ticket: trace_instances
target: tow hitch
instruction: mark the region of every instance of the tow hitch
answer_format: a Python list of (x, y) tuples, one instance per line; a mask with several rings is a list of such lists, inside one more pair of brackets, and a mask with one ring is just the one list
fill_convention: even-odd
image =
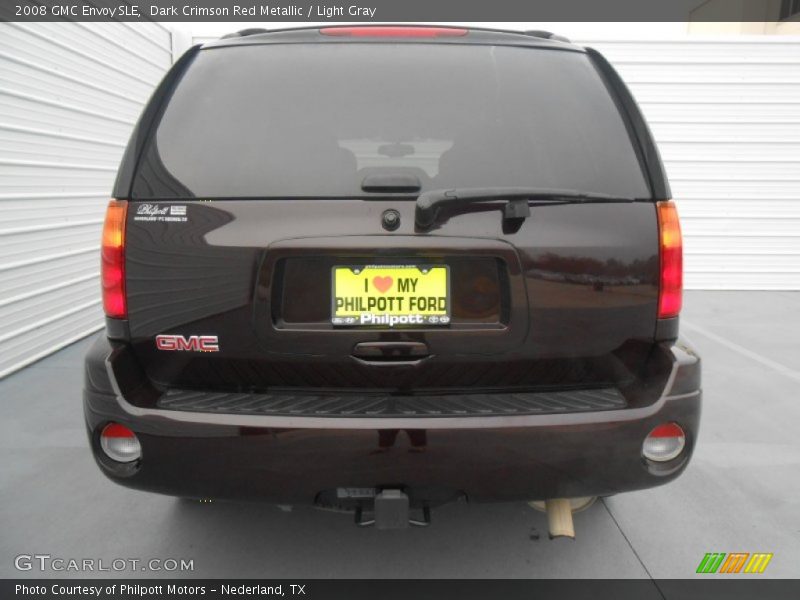
[(408, 495), (399, 489), (384, 489), (375, 495), (373, 505), (372, 518), (364, 518), (364, 505), (359, 505), (355, 511), (355, 523), (360, 527), (373, 526), (380, 530), (405, 529), (410, 525), (424, 527), (431, 524), (430, 508), (427, 504), (422, 506), (422, 519), (411, 518), (409, 500)]
[(396, 483), (385, 487), (341, 487), (324, 490), (317, 494), (314, 504), (316, 508), (333, 512), (354, 514), (354, 523), (360, 527), (373, 526), (379, 530), (405, 529), (410, 526), (425, 527), (431, 525), (431, 513), (433, 508), (453, 502), (464, 502), (467, 498), (462, 491), (431, 486), (421, 487), (403, 486)]

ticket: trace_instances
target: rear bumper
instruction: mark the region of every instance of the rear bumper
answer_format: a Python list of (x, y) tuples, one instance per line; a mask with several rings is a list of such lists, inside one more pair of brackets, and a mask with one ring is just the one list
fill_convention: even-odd
[[(113, 352), (107, 341), (101, 338), (88, 354), (84, 409), (92, 448), (99, 467), (112, 481), (134, 488), (180, 496), (263, 500), (281, 503), (311, 503), (320, 492), (341, 487), (406, 487), (413, 499), (432, 503), (462, 494), (475, 501), (504, 501), (604, 495), (657, 486), (676, 478), (687, 466), (697, 438), (701, 403), (699, 358), (683, 342), (669, 348), (673, 363), (671, 374), (660, 398), (650, 406), (593, 412), (513, 416), (423, 417), (325, 417), (222, 414), (142, 408), (126, 401), (105, 363)], [(687, 434), (686, 452), (670, 463), (655, 465), (641, 457), (641, 442), (656, 425), (666, 422), (678, 422)], [(134, 464), (121, 465), (106, 458), (99, 449), (98, 430), (111, 421), (122, 423), (137, 433), (142, 445), (142, 459)]]

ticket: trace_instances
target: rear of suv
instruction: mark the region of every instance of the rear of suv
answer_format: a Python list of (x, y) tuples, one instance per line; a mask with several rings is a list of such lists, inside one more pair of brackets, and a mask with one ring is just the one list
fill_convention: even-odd
[(93, 453), (103, 474), (121, 485), (172, 495), (325, 504), (392, 515), (461, 498), (477, 501), (536, 500), (554, 502), (652, 487), (673, 480), (686, 467), (696, 440), (701, 403), (699, 358), (678, 336), (682, 278), (680, 229), (663, 167), (647, 125), (625, 84), (601, 54), (545, 35), (434, 27), (359, 26), (244, 33), (190, 49), (167, 74), (141, 116), (123, 158), (103, 234), (102, 271), (106, 332), (87, 353), (84, 409)]

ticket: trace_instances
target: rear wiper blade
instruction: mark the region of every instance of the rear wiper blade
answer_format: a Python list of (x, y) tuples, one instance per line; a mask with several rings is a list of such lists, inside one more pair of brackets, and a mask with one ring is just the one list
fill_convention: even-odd
[(422, 193), (416, 201), (415, 221), (418, 227), (426, 229), (434, 225), (440, 209), (447, 207), (457, 207), (483, 201), (504, 200), (509, 201), (504, 208), (504, 217), (508, 219), (523, 219), (531, 215), (528, 201), (539, 201), (563, 203), (618, 202), (634, 202), (634, 198), (598, 193), (589, 193), (568, 189), (525, 187), (495, 187), (491, 188), (469, 188), (434, 190)]

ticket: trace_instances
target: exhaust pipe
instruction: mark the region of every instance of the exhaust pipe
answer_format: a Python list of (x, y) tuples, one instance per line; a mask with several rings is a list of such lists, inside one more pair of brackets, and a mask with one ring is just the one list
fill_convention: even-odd
[(561, 499), (552, 499), (544, 501), (548, 520), (549, 533), (550, 539), (554, 539), (558, 537), (567, 537), (573, 539), (575, 538), (574, 525), (572, 514), (572, 510), (569, 499), (559, 498)]
[(547, 513), (549, 533), (550, 540), (560, 537), (566, 537), (571, 539), (575, 539), (575, 535), (573, 518), (573, 514), (589, 508), (596, 501), (596, 497), (586, 497), (582, 498), (565, 499), (567, 498), (549, 499), (545, 501), (532, 501), (528, 504), (535, 509)]

